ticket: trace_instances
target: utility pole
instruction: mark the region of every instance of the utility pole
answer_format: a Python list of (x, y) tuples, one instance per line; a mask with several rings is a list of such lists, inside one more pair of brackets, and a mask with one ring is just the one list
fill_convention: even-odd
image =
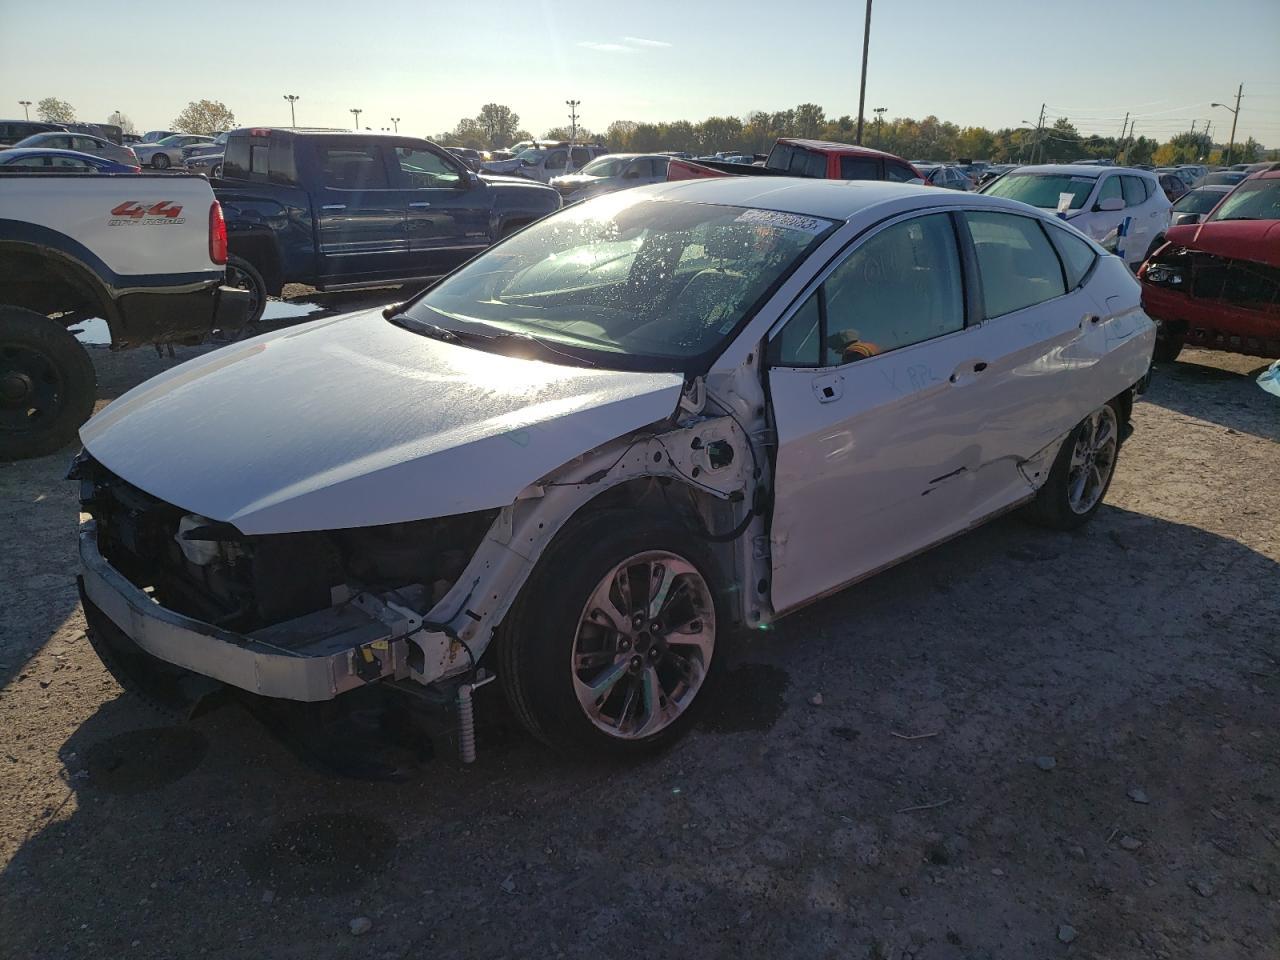
[(1241, 98), (1242, 94), (1243, 84), (1238, 87), (1235, 110), (1225, 104), (1215, 102), (1210, 105), (1213, 107), (1221, 107), (1232, 113), (1233, 117), (1232, 129), (1228, 148), (1223, 160), (1224, 164), (1229, 164), (1233, 161), (1227, 157), (1234, 158), (1234, 144)]
[(1040, 153), (1041, 139), (1041, 132), (1043, 128), (1045, 117), (1046, 104), (1042, 103), (1042, 106), (1037, 123), (1032, 151), (1031, 163), (1034, 165), (1037, 161), (1037, 157)]
[(863, 139), (865, 90), (869, 48), (869, 37), (871, 20), (872, 0), (866, 0), (866, 7), (864, 33), (864, 37), (859, 94), (859, 102), (855, 143), (862, 146)]
[(877, 146), (883, 148), (883, 115), (888, 108), (882, 106), (872, 109), (877, 115), (876, 124), (877, 122)]
[(1212, 120), (1206, 122), (1205, 132), (1203, 136), (1204, 146), (1200, 159), (1207, 160), (1212, 150), (1212, 138), (1211, 134)]
[(571, 143), (576, 142), (577, 136), (577, 108), (582, 102), (577, 99), (565, 100), (565, 104), (570, 107), (571, 131)]
[(390, 117), (393, 124), (395, 133), (398, 133), (398, 124), (402, 118), (396, 117)]
[(1114, 159), (1117, 163), (1123, 150), (1123, 146), (1126, 134), (1129, 124), (1129, 112), (1126, 112), (1120, 136), (1117, 142), (1117, 149)]
[(291, 127), (296, 127), (296, 123), (295, 106), (296, 102), (301, 97), (297, 95), (287, 94), (282, 97), (289, 102), (291, 114)]
[(363, 112), (362, 108), (352, 108), (348, 111), (352, 113), (355, 119), (355, 127), (356, 131), (359, 131), (359, 115)]
[(19, 104), (23, 106), (25, 118), (29, 121), (29, 108), (32, 102), (28, 100), (19, 100)]

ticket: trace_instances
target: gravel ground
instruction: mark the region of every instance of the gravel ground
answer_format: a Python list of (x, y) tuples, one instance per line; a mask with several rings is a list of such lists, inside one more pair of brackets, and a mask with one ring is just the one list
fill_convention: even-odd
[[(469, 769), (431, 754), (426, 740), (374, 734), (372, 722), (349, 721), (362, 733), (331, 737), (306, 716), (269, 714), (234, 701), (181, 727), (166, 726), (113, 683), (88, 646), (74, 585), (75, 489), (62, 479), (69, 454), (0, 467), (0, 741), (0, 957), (534, 958), (683, 956), (845, 958), (1277, 958), (1280, 945), (1280, 404), (1250, 382), (1259, 359), (1191, 350), (1160, 374), (1141, 405), (1106, 506), (1083, 532), (1050, 534), (1009, 517), (827, 600), (741, 642), (719, 697), (696, 732), (661, 757), (629, 767), (563, 762), (508, 725), (499, 704), (484, 702), (479, 762)], [(104, 401), (177, 361), (142, 351), (95, 354)], [(395, 780), (339, 776), (360, 744), (401, 773)]]

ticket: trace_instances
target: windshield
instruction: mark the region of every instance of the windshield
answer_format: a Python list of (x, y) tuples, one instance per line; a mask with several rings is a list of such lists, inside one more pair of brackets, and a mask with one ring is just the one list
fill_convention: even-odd
[(630, 158), (622, 157), (603, 157), (592, 161), (583, 167), (579, 172), (584, 175), (599, 177), (612, 177), (620, 175), (623, 170), (630, 162)]
[[(830, 220), (749, 208), (640, 199), (622, 192), (579, 204), (532, 226), (478, 258), (428, 292), (406, 312), (409, 318), (461, 332), (491, 336), (505, 332), (528, 336), (588, 352), (647, 358), (655, 369), (675, 369), (725, 343), (771, 291), (834, 226)], [(596, 360), (609, 365), (608, 356)]]
[(1280, 220), (1280, 179), (1262, 179), (1241, 184), (1225, 199), (1214, 213), (1208, 218), (1207, 223), (1228, 220)]
[(516, 154), (517, 159), (530, 161), (535, 163), (545, 156), (545, 152), (542, 148), (536, 147), (530, 147)]
[(1070, 193), (1072, 198), (1069, 209), (1077, 210), (1082, 208), (1097, 182), (1097, 178), (1059, 174), (1021, 174), (1013, 173), (991, 183), (980, 192), (988, 195), (1013, 199), (1041, 208), (1057, 209), (1060, 194)]
[(1189, 192), (1173, 204), (1172, 210), (1176, 213), (1186, 213), (1203, 214), (1208, 212), (1225, 196), (1225, 192), (1219, 191), (1197, 189)]

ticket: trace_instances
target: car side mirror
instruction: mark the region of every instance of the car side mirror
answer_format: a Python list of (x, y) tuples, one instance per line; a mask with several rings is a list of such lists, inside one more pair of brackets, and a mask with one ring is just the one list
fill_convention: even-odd
[(1100, 201), (1095, 205), (1094, 210), (1098, 212), (1116, 212), (1124, 209), (1125, 205), (1124, 200), (1118, 197), (1110, 197)]
[(459, 176), (458, 185), (458, 189), (469, 190), (479, 185), (481, 181), (476, 173), (470, 170), (466, 170)]

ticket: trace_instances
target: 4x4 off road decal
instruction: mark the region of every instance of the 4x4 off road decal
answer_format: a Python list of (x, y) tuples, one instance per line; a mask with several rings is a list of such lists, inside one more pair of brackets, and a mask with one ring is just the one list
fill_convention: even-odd
[(151, 203), (135, 201), (126, 201), (113, 208), (108, 225), (113, 226), (181, 224), (186, 221), (181, 215), (183, 207), (170, 201), (162, 201)]

